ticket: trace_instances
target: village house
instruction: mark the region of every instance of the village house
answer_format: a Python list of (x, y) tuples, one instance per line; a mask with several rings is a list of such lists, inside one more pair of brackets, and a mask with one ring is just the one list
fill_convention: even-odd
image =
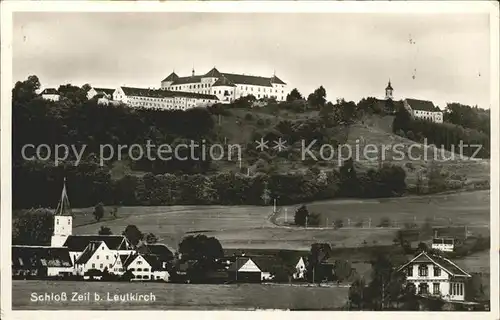
[(135, 253), (126, 258), (123, 263), (125, 269), (131, 271), (134, 276), (131, 281), (147, 281), (152, 280), (163, 281), (168, 282), (170, 278), (170, 274), (167, 270), (167, 266), (166, 262), (162, 262), (156, 255)]
[(261, 282), (269, 274), (263, 274), (262, 270), (257, 265), (250, 257), (242, 256), (238, 256), (229, 258), (230, 264), (227, 269), (229, 281), (240, 282)]
[(100, 240), (101, 241), (90, 241), (83, 251), (74, 262), (76, 275), (83, 276), (90, 270), (108, 271), (109, 273), (113, 273), (118, 275), (123, 273), (124, 269), (118, 254), (109, 248), (104, 241)]
[(415, 118), (429, 121), (437, 123), (443, 123), (443, 112), (438, 109), (440, 108), (435, 107), (431, 101), (414, 99), (407, 98), (403, 102), (405, 109)]
[(60, 95), (58, 91), (56, 89), (52, 88), (46, 88), (48, 89), (44, 89), (41, 93), (41, 97), (46, 100), (55, 101), (59, 101), (60, 97)]
[(92, 87), (87, 93), (87, 99), (91, 99), (97, 95), (99, 94), (104, 95), (102, 96), (108, 99), (108, 100), (112, 100), (113, 94), (115, 90), (116, 89), (102, 88), (96, 88)]
[(12, 248), (12, 276), (16, 278), (41, 277), (50, 277), (67, 276), (73, 274), (73, 265), (67, 248), (56, 248), (45, 246), (20, 246), (14, 245)]
[(295, 266), (296, 271), (297, 272), (293, 273), (293, 279), (297, 280), (301, 279), (305, 279), (306, 273), (306, 268), (305, 259), (304, 257), (300, 257), (296, 265)]
[(407, 283), (411, 283), (415, 285), (417, 294), (424, 296), (436, 296), (448, 301), (465, 301), (465, 283), (472, 276), (450, 260), (438, 255), (432, 255), (426, 252), (422, 252), (407, 263), (401, 266), (398, 270), (405, 273)]

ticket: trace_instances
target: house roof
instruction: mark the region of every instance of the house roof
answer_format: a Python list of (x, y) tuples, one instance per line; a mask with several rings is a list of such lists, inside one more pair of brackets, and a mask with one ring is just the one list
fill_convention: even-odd
[(186, 92), (165, 90), (148, 89), (144, 88), (125, 87), (121, 87), (126, 96), (132, 96), (148, 97), (159, 98), (183, 97), (190, 98), (202, 99), (219, 100), (215, 95), (207, 94), (203, 94), (190, 92)]
[(218, 78), (222, 77), (222, 75), (215, 67), (213, 68), (202, 77), (213, 77)]
[(406, 98), (408, 99), (405, 99), (412, 109), (416, 110), (429, 111), (434, 111), (437, 109), (431, 101)]
[(228, 73), (224, 73), (222, 74), (232, 82), (236, 84), (242, 84), (260, 86), (272, 87), (271, 78), (247, 75), (235, 74)]
[(70, 235), (66, 240), (63, 246), (68, 247), (69, 251), (83, 252), (91, 242), (99, 241), (103, 241), (110, 250), (126, 250), (130, 248), (130, 246), (125, 236), (121, 235)]
[(417, 263), (432, 263), (437, 265), (453, 276), (472, 277), (468, 273), (461, 268), (450, 260), (436, 254), (429, 254), (425, 252), (422, 252), (405, 264), (397, 270), (401, 270), (410, 264)]
[(174, 72), (173, 72), (163, 80), (162, 81), (162, 82), (169, 81), (174, 81), (180, 77)]
[(113, 95), (113, 94), (115, 90), (116, 89), (102, 88), (94, 88), (95, 91), (99, 93), (103, 93), (109, 95)]
[(259, 265), (257, 265), (253, 259), (255, 258), (252, 258), (243, 256), (240, 256), (236, 257), (232, 257), (227, 259), (230, 261), (231, 261), (231, 263), (229, 267), (228, 266), (227, 271), (231, 271), (233, 272), (238, 271), (250, 260), (254, 262), (257, 266), (260, 270), (261, 269)]
[(162, 270), (162, 261), (157, 255), (149, 254), (141, 254), (137, 252), (133, 254), (127, 257), (127, 258), (123, 264), (124, 268), (128, 268), (137, 258), (137, 257), (141, 256), (150, 266), (152, 271), (158, 270)]
[(68, 248), (60, 247), (32, 246), (22, 246), (12, 245), (12, 266), (19, 268), (27, 268), (50, 267), (72, 267), (72, 264)]
[(226, 86), (235, 87), (235, 86), (230, 80), (223, 76), (222, 75), (212, 86), (212, 87), (219, 86)]
[(75, 264), (84, 264), (88, 262), (88, 261), (94, 254), (98, 249), (104, 242), (102, 241), (91, 241), (80, 256), (76, 261)]
[(54, 94), (58, 95), (59, 93), (56, 89), (52, 88), (46, 88), (48, 89), (44, 89), (41, 94), (43, 95), (44, 94)]
[(173, 252), (164, 244), (158, 244), (160, 243), (153, 244), (149, 244), (145, 243), (138, 248), (137, 251), (142, 254), (150, 254), (158, 256), (158, 258), (162, 260), (163, 261), (167, 261), (172, 259), (173, 257)]

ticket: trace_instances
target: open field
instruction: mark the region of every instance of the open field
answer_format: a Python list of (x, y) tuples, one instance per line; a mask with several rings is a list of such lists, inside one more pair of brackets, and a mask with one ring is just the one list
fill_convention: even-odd
[[(324, 227), (328, 218), (328, 226), (337, 218), (343, 219), (346, 227), (336, 231), (332, 228), (310, 229), (276, 226), (268, 220), (272, 212), (272, 207), (244, 206), (187, 206), (143, 207), (123, 207), (119, 209), (118, 219), (89, 224), (93, 219), (90, 209), (75, 210), (74, 234), (96, 234), (101, 225), (109, 227), (114, 234), (120, 234), (128, 224), (136, 224), (143, 233), (151, 232), (159, 237), (160, 241), (174, 248), (187, 232), (198, 232), (217, 237), (225, 248), (246, 248), (307, 250), (313, 242), (328, 242), (334, 247), (355, 247), (392, 244), (395, 228), (368, 228), (368, 218), (372, 218), (372, 227), (376, 226), (382, 217), (387, 217), (402, 226), (404, 222), (412, 222), (415, 216), (417, 223), (421, 223), (427, 218), (435, 218), (434, 225), (445, 225), (451, 220), (454, 225), (469, 225), (471, 232), (485, 233), (489, 224), (489, 191), (473, 191), (453, 194), (371, 200), (336, 200), (316, 202), (308, 204), (309, 211), (322, 214)], [(278, 225), (285, 223), (285, 210), (289, 221), (293, 221), (293, 213), (297, 206), (291, 206), (281, 210), (275, 219)], [(362, 219), (364, 223), (364, 228), (347, 228), (348, 217), (352, 224)]]
[[(130, 309), (141, 310), (181, 310), (185, 309), (220, 310), (229, 309), (233, 310), (266, 309), (331, 310), (339, 308), (346, 302), (348, 287), (310, 287), (283, 285), (242, 284), (236, 285), (196, 285), (165, 283), (72, 282), (66, 281), (13, 281), (13, 290), (12, 294), (13, 310), (28, 309), (61, 310), (79, 309), (92, 310), (125, 310)], [(72, 292), (99, 294), (104, 300), (107, 293), (114, 294), (136, 293), (145, 294), (153, 293), (156, 298), (156, 302), (113, 302), (103, 301), (61, 302), (30, 302), (30, 296), (33, 291), (39, 294), (67, 292), (69, 300)]]
[[(471, 227), (489, 227), (490, 215), (490, 194), (489, 190), (422, 196), (415, 196), (385, 199), (339, 200), (332, 200), (316, 202), (307, 204), (308, 211), (321, 214), (323, 226), (330, 225), (337, 219), (341, 219), (347, 228), (349, 218), (352, 227), (357, 222), (363, 221), (363, 226), (367, 227), (371, 217), (372, 227), (377, 225), (382, 217), (386, 217), (401, 227), (407, 222), (423, 223), (428, 218), (433, 220), (433, 226), (449, 225), (450, 218), (454, 225), (467, 225)], [(300, 205), (281, 208), (279, 215), (275, 217), (278, 224), (284, 224), (286, 215), (286, 222), (293, 222), (293, 214)]]

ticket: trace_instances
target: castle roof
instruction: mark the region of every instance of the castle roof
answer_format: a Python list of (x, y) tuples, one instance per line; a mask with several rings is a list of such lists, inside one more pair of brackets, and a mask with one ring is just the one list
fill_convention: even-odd
[(161, 98), (182, 97), (198, 99), (203, 99), (218, 100), (217, 96), (210, 94), (205, 94), (190, 92), (163, 90), (151, 89), (143, 88), (125, 87), (121, 87), (124, 92), (126, 96), (135, 96), (146, 97)]
[(90, 243), (95, 242), (101, 241), (105, 243), (108, 248), (112, 250), (126, 250), (130, 249), (130, 245), (127, 240), (125, 236), (121, 235), (70, 235), (66, 240), (63, 246), (66, 247), (71, 251), (78, 252), (82, 252), (88, 247)]
[(221, 76), (212, 86), (214, 87), (219, 86), (226, 86), (235, 87), (235, 85), (228, 79), (225, 76)]
[(180, 77), (174, 72), (173, 72), (163, 80), (162, 81), (162, 82), (169, 81), (174, 81), (178, 79)]
[(19, 268), (27, 268), (50, 267), (72, 267), (72, 264), (68, 248), (60, 247), (32, 246), (22, 246), (12, 245), (12, 266)]
[(431, 101), (406, 98), (408, 99), (405, 99), (410, 106), (413, 110), (432, 111), (436, 111), (436, 107), (434, 105)]
[(453, 276), (471, 277), (469, 274), (457, 265), (450, 260), (439, 255), (435, 254), (431, 254), (424, 252), (422, 252), (416, 256), (410, 261), (399, 268), (398, 271), (402, 269), (411, 264), (418, 263), (430, 263), (435, 264), (442, 268), (448, 273)]
[(222, 75), (215, 67), (213, 68), (208, 72), (203, 76), (205, 77), (211, 77), (220, 78)]
[(44, 89), (41, 94), (43, 95), (44, 94), (54, 94), (58, 95), (59, 93), (56, 89), (52, 88), (46, 88), (48, 89)]
[[(219, 72), (215, 67), (203, 75), (196, 75), (184, 77), (178, 77), (173, 81), (172, 85), (177, 85), (197, 83), (201, 83), (202, 78), (214, 77), (220, 79), (221, 77), (225, 77), (234, 84), (242, 84), (260, 86), (272, 87), (273, 84), (277, 84), (286, 85), (286, 83), (274, 75), (273, 77), (263, 77), (248, 75), (239, 74), (223, 73)], [(167, 81), (168, 77), (164, 80), (162, 81)]]

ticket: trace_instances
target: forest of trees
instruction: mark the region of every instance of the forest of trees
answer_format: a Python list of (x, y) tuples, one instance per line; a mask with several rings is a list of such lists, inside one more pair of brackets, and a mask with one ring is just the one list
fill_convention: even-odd
[[(12, 91), (13, 97), (13, 208), (53, 207), (57, 201), (65, 176), (73, 206), (86, 207), (98, 204), (113, 205), (232, 204), (248, 204), (263, 205), (276, 198), (283, 204), (302, 202), (339, 197), (386, 197), (403, 195), (406, 191), (405, 172), (401, 167), (387, 164), (367, 171), (357, 170), (352, 160), (345, 161), (340, 168), (331, 167), (320, 170), (314, 164), (302, 163), (305, 169), (287, 173), (280, 172), (271, 160), (279, 157), (300, 164), (295, 150), (258, 152), (253, 148), (246, 148), (248, 158), (255, 160), (256, 171), (250, 175), (219, 169), (211, 163), (209, 158), (197, 160), (146, 160), (131, 161), (130, 168), (135, 172), (112, 178), (111, 171), (119, 156), (127, 157), (118, 153), (101, 165), (102, 159), (97, 158), (101, 145), (144, 145), (148, 140), (152, 145), (168, 144), (172, 146), (189, 141), (206, 141), (207, 146), (221, 140), (216, 124), (217, 117), (227, 113), (229, 108), (251, 108), (253, 97), (239, 99), (230, 105), (217, 105), (207, 108), (196, 108), (185, 111), (175, 111), (129, 108), (122, 105), (104, 106), (86, 98), (87, 85), (80, 87), (69, 85), (60, 86), (61, 99), (55, 102), (44, 100), (35, 93), (41, 86), (37, 76), (30, 76), (27, 80), (18, 82)], [(327, 101), (325, 88), (320, 87), (306, 98), (294, 88), (283, 104), (268, 100), (268, 109), (278, 108), (298, 112), (309, 110), (319, 111), (318, 116), (291, 121), (284, 120), (257, 132), (251, 137), (251, 141), (263, 138), (273, 140), (281, 136), (289, 145), (316, 140), (318, 145), (325, 143), (335, 146), (345, 143), (345, 138), (337, 132), (359, 120), (364, 114), (385, 112), (374, 98), (362, 99), (358, 104), (338, 98), (334, 103)], [(405, 119), (403, 114), (397, 114), (393, 128), (409, 136), (411, 130), (415, 136), (435, 137), (430, 143), (440, 143), (443, 138), (450, 143), (464, 134), (470, 142), (482, 142), (485, 134), (471, 135), (476, 129), (462, 129), (450, 136), (448, 126), (462, 128), (455, 124), (440, 125)], [(82, 160), (76, 166), (74, 153), (70, 152), (67, 160), (55, 165), (52, 157), (42, 160), (24, 160), (22, 156), (23, 147), (28, 144), (54, 146), (62, 144), (78, 148), (85, 147)], [(454, 112), (461, 112), (466, 107), (450, 107), (451, 121), (459, 121)], [(482, 120), (462, 125), (474, 126)]]

